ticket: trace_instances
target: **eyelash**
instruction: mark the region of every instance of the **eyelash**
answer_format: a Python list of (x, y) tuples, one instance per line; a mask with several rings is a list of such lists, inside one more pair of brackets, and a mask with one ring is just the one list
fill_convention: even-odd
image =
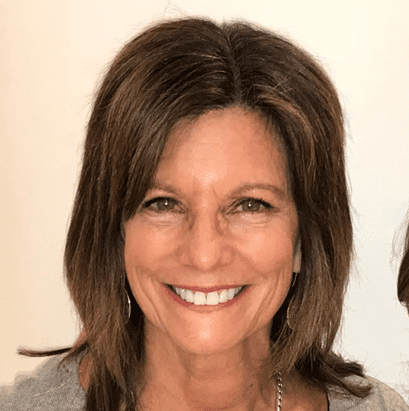
[(156, 210), (153, 208), (151, 206), (158, 203), (160, 201), (166, 200), (176, 205), (179, 203), (178, 201), (172, 198), (168, 197), (157, 197), (143, 203), (142, 205), (142, 209), (149, 209), (152, 211), (159, 213), (163, 212), (170, 211), (174, 212), (175, 210), (174, 209), (168, 210)]
[[(242, 212), (247, 212), (253, 214), (260, 213), (273, 210), (274, 208), (273, 206), (261, 198), (247, 197), (249, 198), (240, 199), (233, 203), (231, 207), (228, 208), (232, 210), (231, 213), (235, 214)], [(179, 203), (178, 201), (170, 197), (157, 197), (147, 201), (142, 204), (142, 209), (146, 210), (149, 209), (154, 212), (159, 213), (163, 213), (168, 211), (173, 212), (181, 212), (173, 208), (171, 209), (159, 210), (155, 209), (151, 206), (158, 203), (160, 201), (166, 200), (174, 204), (176, 207)], [(247, 202), (252, 202), (261, 206), (262, 208), (261, 210), (251, 211), (252, 210), (245, 211), (233, 210), (240, 206), (245, 204)]]
[[(255, 213), (260, 213), (268, 211), (271, 211), (273, 208), (273, 206), (261, 198), (257, 198), (249, 197), (250, 198), (241, 199), (236, 202), (233, 206), (233, 207), (237, 207), (243, 205), (247, 202), (252, 202), (259, 205), (263, 207), (261, 210), (253, 211), (248, 210), (247, 212), (257, 214)], [(239, 211), (234, 211), (234, 213), (241, 212)]]

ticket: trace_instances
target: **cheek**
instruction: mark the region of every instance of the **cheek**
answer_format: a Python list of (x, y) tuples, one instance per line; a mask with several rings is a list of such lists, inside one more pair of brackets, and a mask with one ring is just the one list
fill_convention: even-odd
[(132, 225), (126, 228), (126, 232), (125, 249), (124, 254), (126, 269), (129, 276), (136, 271), (155, 271), (155, 269), (159, 268), (160, 263), (172, 250), (172, 242), (167, 233), (143, 227), (143, 225)]
[(284, 269), (288, 266), (288, 268), (291, 272), (293, 261), (293, 243), (291, 236), (280, 233), (262, 232), (264, 233), (253, 233), (247, 240), (242, 242), (242, 254), (246, 255), (247, 259), (251, 261), (254, 268), (261, 273), (270, 273), (273, 271)]
[(152, 234), (152, 230), (148, 231), (139, 229), (139, 227), (132, 226), (126, 228), (125, 246), (124, 255), (126, 274), (133, 294), (140, 307), (146, 316), (152, 321), (159, 324), (159, 316), (157, 311), (157, 307), (160, 302), (157, 298), (157, 272), (156, 268), (163, 252), (163, 247), (158, 247), (157, 244), (163, 244)]

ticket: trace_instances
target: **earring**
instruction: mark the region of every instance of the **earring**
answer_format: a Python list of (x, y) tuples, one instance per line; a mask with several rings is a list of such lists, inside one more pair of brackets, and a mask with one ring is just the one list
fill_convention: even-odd
[(288, 326), (292, 331), (294, 330), (294, 326), (291, 322), (291, 317), (292, 319), (290, 311), (291, 301), (292, 301), (291, 299), (289, 306), (288, 304), (287, 311), (286, 322)]
[(293, 272), (292, 280), (291, 289), (294, 287), (297, 279), (298, 272)]
[(131, 314), (131, 301), (128, 293), (125, 288), (125, 291), (127, 299), (127, 313), (128, 311), (127, 317), (127, 321), (125, 322), (128, 322), (130, 318)]
[[(292, 330), (294, 330), (294, 326), (292, 323), (291, 318), (292, 320), (291, 309), (291, 305), (293, 301), (293, 298), (291, 298), (289, 305), (288, 303), (286, 320), (288, 327)], [(292, 283), (290, 289), (292, 291), (296, 283), (298, 272), (294, 272), (293, 274)]]

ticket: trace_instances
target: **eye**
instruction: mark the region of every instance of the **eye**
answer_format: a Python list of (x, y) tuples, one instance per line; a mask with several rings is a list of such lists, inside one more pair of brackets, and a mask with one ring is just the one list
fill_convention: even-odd
[(268, 211), (272, 209), (272, 206), (264, 200), (255, 198), (246, 198), (248, 199), (241, 200), (237, 205), (238, 211), (241, 212), (246, 212), (255, 213), (259, 212)]
[(143, 203), (142, 208), (157, 212), (175, 211), (175, 207), (179, 204), (178, 203), (177, 201), (171, 198), (167, 197), (157, 197), (159, 198), (154, 198)]

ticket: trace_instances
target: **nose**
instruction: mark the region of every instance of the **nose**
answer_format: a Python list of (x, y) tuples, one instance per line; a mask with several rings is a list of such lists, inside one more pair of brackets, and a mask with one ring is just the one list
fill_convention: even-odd
[(228, 265), (233, 261), (234, 255), (234, 248), (229, 242), (228, 228), (218, 216), (205, 211), (203, 211), (189, 222), (183, 232), (183, 240), (179, 247), (178, 254), (179, 262), (183, 265), (189, 267), (197, 272), (204, 273), (214, 272)]

